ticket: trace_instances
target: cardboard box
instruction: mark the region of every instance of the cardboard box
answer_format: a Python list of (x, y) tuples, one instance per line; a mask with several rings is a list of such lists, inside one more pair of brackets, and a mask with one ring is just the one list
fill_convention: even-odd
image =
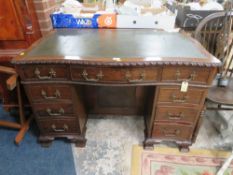
[(50, 15), (53, 27), (54, 28), (98, 28), (97, 20), (98, 16), (94, 16), (91, 18), (77, 17), (77, 18), (72, 15), (72, 14), (55, 13)]
[(121, 15), (117, 15), (117, 23), (116, 27), (119, 28), (147, 28), (162, 29), (167, 30), (174, 29), (175, 25), (175, 23), (176, 15), (166, 15), (160, 16), (162, 15), (144, 16), (135, 16)]
[(113, 14), (102, 14), (104, 15), (100, 15), (97, 19), (98, 27), (101, 28), (116, 28), (117, 19), (117, 15)]

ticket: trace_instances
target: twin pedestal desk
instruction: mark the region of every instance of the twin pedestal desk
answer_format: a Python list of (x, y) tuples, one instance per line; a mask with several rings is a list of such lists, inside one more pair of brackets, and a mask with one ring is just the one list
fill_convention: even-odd
[(86, 125), (89, 114), (143, 115), (145, 120), (145, 137), (144, 146), (149, 147), (156, 143), (167, 141), (176, 142), (184, 152), (195, 141), (202, 119), (205, 99), (215, 75), (217, 67), (220, 66), (220, 61), (208, 53), (198, 42), (182, 33), (171, 33), (146, 29), (71, 29), (67, 30), (62, 29), (54, 32), (35, 43), (33, 46), (12, 61), (19, 74), (34, 114), (40, 133), (39, 141), (46, 147), (56, 138), (61, 137), (67, 138), (78, 146), (85, 146), (86, 141), (85, 137)]

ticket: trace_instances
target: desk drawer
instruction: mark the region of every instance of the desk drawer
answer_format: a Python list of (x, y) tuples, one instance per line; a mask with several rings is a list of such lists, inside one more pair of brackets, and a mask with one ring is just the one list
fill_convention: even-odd
[(190, 140), (192, 137), (193, 129), (194, 128), (188, 125), (185, 125), (170, 123), (161, 124), (155, 123), (153, 127), (152, 137), (159, 139), (170, 140)]
[(44, 103), (42, 104), (33, 104), (33, 108), (38, 117), (60, 117), (65, 115), (68, 116), (74, 116), (74, 109), (72, 104), (70, 103)]
[(139, 83), (154, 82), (158, 81), (159, 77), (159, 72), (160, 68), (156, 67), (144, 67), (130, 68), (124, 67), (126, 68), (106, 67), (82, 67), (75, 66), (71, 67), (71, 76), (73, 80), (87, 82), (100, 82), (104, 83), (105, 82), (130, 83)]
[(46, 84), (38, 84), (34, 85), (25, 85), (26, 88), (32, 101), (33, 102), (50, 101), (63, 100), (67, 100), (72, 101), (72, 87), (68, 86), (70, 85), (66, 85)]
[(210, 68), (206, 68), (192, 67), (181, 67), (183, 66), (177, 67), (178, 66), (174, 67), (169, 66), (163, 68), (162, 77), (162, 81), (181, 82), (186, 80), (190, 82), (190, 83), (203, 84), (209, 84), (210, 82), (212, 70)]
[(20, 70), (20, 74), (22, 79), (25, 80), (41, 81), (58, 80), (67, 80), (69, 77), (69, 69), (64, 65), (49, 65), (45, 64), (47, 65), (32, 65), (22, 66)]
[(79, 124), (77, 120), (75, 119), (65, 118), (67, 119), (51, 119), (46, 118), (46, 119), (37, 120), (38, 126), (39, 124), (40, 132), (43, 134), (58, 134), (75, 133), (81, 133), (79, 128)]
[(199, 109), (188, 107), (171, 106), (170, 108), (169, 106), (163, 107), (159, 106), (156, 112), (156, 114), (155, 121), (159, 122), (164, 121), (171, 122), (188, 123), (193, 125), (195, 124), (197, 119), (199, 116)]
[(165, 87), (165, 86), (159, 88), (158, 101), (159, 104), (180, 104), (184, 105), (187, 104), (202, 105), (204, 102), (207, 92), (208, 91), (204, 88), (189, 87), (188, 91), (186, 92), (181, 92), (180, 90), (180, 86), (172, 87)]

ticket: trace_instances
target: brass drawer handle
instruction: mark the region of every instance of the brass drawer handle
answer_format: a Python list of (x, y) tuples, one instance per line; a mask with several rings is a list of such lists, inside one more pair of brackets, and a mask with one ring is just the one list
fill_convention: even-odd
[(131, 75), (129, 71), (127, 71), (125, 75), (126, 80), (131, 83), (135, 83), (144, 81), (146, 76), (145, 72), (143, 72), (140, 74), (140, 78), (139, 79), (135, 79), (131, 80), (130, 77), (131, 79)]
[(189, 97), (186, 95), (182, 98), (178, 99), (174, 93), (172, 96), (172, 101), (175, 103), (183, 103), (187, 102), (187, 101)]
[(197, 76), (197, 75), (196, 71), (194, 71), (190, 74), (189, 78), (184, 80), (182, 79), (180, 79), (181, 73), (179, 69), (176, 71), (175, 77), (176, 75), (176, 80), (179, 81), (193, 81)]
[(61, 97), (60, 91), (58, 90), (55, 91), (54, 96), (47, 96), (47, 93), (43, 90), (41, 90), (41, 95), (42, 95), (44, 99), (57, 99)]
[(63, 127), (64, 128), (57, 129), (56, 125), (54, 124), (52, 124), (51, 127), (52, 128), (54, 132), (61, 132), (68, 131), (69, 128), (68, 125), (64, 124)]
[(60, 111), (59, 109), (58, 113), (51, 112), (53, 111), (49, 108), (47, 108), (46, 111), (47, 112), (49, 116), (59, 116), (64, 115), (65, 112), (63, 108), (60, 108)]
[(38, 79), (43, 80), (48, 80), (53, 78), (56, 77), (56, 73), (53, 68), (50, 69), (49, 74), (48, 76), (42, 76), (40, 75), (40, 71), (37, 67), (34, 72), (34, 73)]
[(172, 133), (171, 131), (167, 131), (167, 129), (166, 128), (162, 130), (163, 135), (167, 137), (175, 137), (179, 135), (180, 134), (180, 130), (179, 129), (175, 129)]
[(88, 78), (88, 74), (86, 70), (83, 70), (82, 74), (83, 78), (87, 81), (93, 82), (97, 82), (102, 79), (104, 75), (103, 74), (101, 70), (96, 76), (96, 80), (95, 78)]
[(181, 111), (181, 113), (177, 115), (177, 114), (168, 113), (167, 115), (170, 120), (180, 120), (185, 117), (184, 116), (184, 115)]

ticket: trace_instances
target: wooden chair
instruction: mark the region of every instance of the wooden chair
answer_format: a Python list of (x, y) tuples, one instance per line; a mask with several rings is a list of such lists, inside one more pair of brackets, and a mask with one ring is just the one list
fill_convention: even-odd
[(233, 35), (232, 31), (233, 27), (233, 11), (230, 10), (226, 12), (221, 12), (212, 14), (203, 19), (196, 28), (194, 36), (209, 52), (222, 61), (222, 67), (218, 71), (215, 83), (214, 83), (212, 88), (210, 88), (209, 93), (207, 99), (215, 105), (211, 105), (211, 107), (207, 107), (207, 109), (214, 110), (233, 110), (233, 51)]
[(19, 123), (6, 121), (0, 120), (0, 126), (7, 127), (15, 129), (19, 129), (19, 131), (16, 137), (15, 138), (15, 143), (18, 144), (21, 142), (25, 134), (29, 128), (29, 125), (31, 121), (31, 117), (28, 117), (30, 118), (26, 120), (24, 113), (24, 107), (22, 99), (20, 85), (18, 80), (18, 76), (14, 68), (7, 67), (3, 66), (0, 66), (0, 73), (10, 74), (9, 75), (11, 76), (6, 80), (7, 87), (9, 90), (13, 90), (15, 87), (17, 91), (18, 104), (19, 112), (19, 116), (20, 120)]

